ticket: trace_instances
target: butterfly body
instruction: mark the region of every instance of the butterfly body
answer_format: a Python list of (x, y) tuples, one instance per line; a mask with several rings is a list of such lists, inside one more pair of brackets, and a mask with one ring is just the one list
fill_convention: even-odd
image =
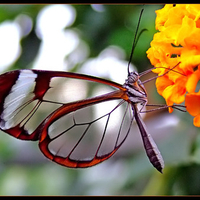
[(137, 108), (137, 104), (141, 104), (142, 108), (141, 109), (146, 105), (148, 101), (147, 98), (147, 94), (143, 84), (142, 83), (139, 78), (139, 74), (137, 72), (133, 72), (129, 73), (128, 78), (123, 86), (128, 90), (126, 92), (130, 102), (131, 102), (133, 113), (134, 116), (141, 134), (146, 153), (149, 158), (150, 161), (156, 169), (161, 172), (164, 167), (164, 162), (161, 154), (156, 144), (151, 136), (147, 131), (147, 129), (141, 118), (141, 117)]
[(126, 93), (129, 98), (129, 99), (133, 104), (142, 103), (140, 104), (145, 105), (147, 102), (147, 94), (145, 89), (143, 85), (139, 79), (139, 74), (136, 72), (131, 72), (128, 76), (127, 80), (126, 80), (124, 85), (122, 86), (127, 89)]

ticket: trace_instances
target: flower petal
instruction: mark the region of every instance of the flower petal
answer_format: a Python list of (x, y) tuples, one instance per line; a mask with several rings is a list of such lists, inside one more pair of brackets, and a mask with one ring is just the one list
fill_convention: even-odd
[(197, 127), (200, 127), (200, 115), (197, 115), (193, 120), (193, 124)]
[(158, 31), (160, 26), (161, 27), (164, 25), (168, 18), (169, 11), (172, 7), (173, 9), (173, 4), (167, 4), (164, 6), (165, 7), (156, 11), (157, 16), (156, 21), (156, 28)]
[(168, 78), (169, 77), (165, 75), (165, 76), (158, 77), (156, 80), (156, 86), (157, 90), (160, 95), (163, 95), (163, 92), (168, 86), (173, 84), (173, 82)]
[(192, 74), (188, 77), (188, 80), (186, 84), (186, 90), (190, 93), (194, 93), (198, 82), (200, 78), (200, 71), (198, 70)]
[(199, 115), (200, 113), (200, 92), (196, 93), (188, 93), (186, 96), (185, 102), (186, 108), (190, 115), (195, 116)]

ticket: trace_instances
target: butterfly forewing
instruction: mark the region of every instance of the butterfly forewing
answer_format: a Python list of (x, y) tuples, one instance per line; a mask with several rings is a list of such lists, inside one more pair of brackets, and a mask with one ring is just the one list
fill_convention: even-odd
[[(78, 75), (74, 73), (62, 72), (57, 72), (33, 70), (18, 70), (6, 73), (0, 76), (0, 92), (1, 90), (0, 99), (0, 128), (4, 131), (18, 138), (30, 140), (38, 140), (38, 133), (34, 132), (44, 119), (63, 104), (73, 101), (75, 101), (86, 98), (92, 94), (91, 88), (88, 87), (88, 82), (92, 83), (98, 78), (92, 78), (95, 79), (91, 81), (89, 76), (85, 75)], [(104, 82), (103, 78), (98, 80), (103, 83)], [(121, 86), (116, 84), (115, 86)], [(92, 88), (95, 90), (95, 87)]]

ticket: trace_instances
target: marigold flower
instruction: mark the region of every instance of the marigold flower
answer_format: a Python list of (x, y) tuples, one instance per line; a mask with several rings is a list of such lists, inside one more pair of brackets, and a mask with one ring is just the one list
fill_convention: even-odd
[[(151, 64), (155, 67), (152, 71), (160, 76), (156, 81), (157, 92), (166, 100), (167, 105), (172, 106), (174, 103), (179, 104), (185, 102), (186, 110), (194, 117), (194, 125), (200, 127), (200, 91), (197, 93), (197, 84), (200, 79), (200, 5), (190, 4), (184, 4), (178, 5), (167, 4), (161, 9), (156, 11), (157, 16), (155, 28), (160, 32), (155, 33), (150, 47), (147, 51), (147, 56), (150, 60)], [(169, 112), (172, 112), (173, 108), (169, 108)]]

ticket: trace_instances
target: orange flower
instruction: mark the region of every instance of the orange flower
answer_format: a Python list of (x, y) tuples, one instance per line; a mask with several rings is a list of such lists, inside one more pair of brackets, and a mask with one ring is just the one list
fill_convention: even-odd
[[(150, 60), (151, 64), (155, 67), (152, 71), (160, 76), (156, 81), (156, 86), (159, 94), (165, 98), (167, 105), (172, 106), (174, 103), (179, 104), (185, 101), (186, 109), (194, 118), (194, 126), (200, 126), (200, 92), (195, 93), (198, 81), (200, 80), (200, 5), (190, 4), (192, 5), (187, 4), (175, 5), (168, 4), (161, 9), (156, 11), (157, 16), (156, 19), (156, 29), (159, 30), (154, 36), (151, 46), (147, 52), (147, 56)], [(173, 108), (168, 108), (171, 113)], [(198, 112), (194, 112), (196, 106)]]

